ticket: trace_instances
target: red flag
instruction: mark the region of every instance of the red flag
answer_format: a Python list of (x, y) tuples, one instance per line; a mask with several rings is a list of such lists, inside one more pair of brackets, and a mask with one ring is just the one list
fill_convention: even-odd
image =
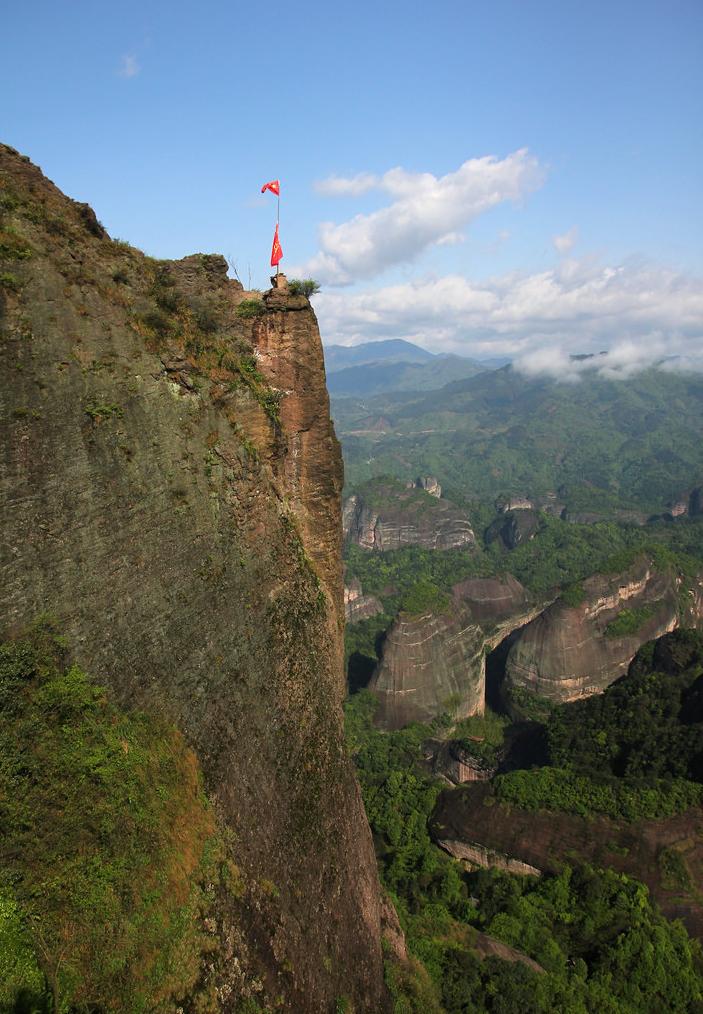
[(274, 180), (264, 184), (261, 189), (262, 195), (265, 191), (269, 190), (277, 196), (281, 195), (280, 194), (280, 184), (279, 180)]
[(271, 257), (271, 266), (277, 266), (284, 255), (282, 249), (279, 239), (278, 225), (276, 225), (275, 233), (273, 241)]

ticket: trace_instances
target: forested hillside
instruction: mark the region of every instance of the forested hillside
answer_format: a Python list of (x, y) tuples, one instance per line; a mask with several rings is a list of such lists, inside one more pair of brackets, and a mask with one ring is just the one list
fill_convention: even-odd
[(703, 400), (703, 376), (651, 369), (626, 380), (611, 380), (588, 374), (576, 384), (530, 378), (508, 366), (448, 385), (436, 392), (389, 394), (362, 399), (334, 398), (333, 412), (344, 451), (347, 488), (352, 489), (374, 475), (389, 474), (404, 479), (409, 471), (439, 476), (449, 497), (461, 503), (491, 499), (505, 493), (536, 497), (555, 493), (570, 513), (633, 512), (642, 518), (665, 511), (666, 506), (703, 481), (703, 443), (701, 436), (700, 407)]

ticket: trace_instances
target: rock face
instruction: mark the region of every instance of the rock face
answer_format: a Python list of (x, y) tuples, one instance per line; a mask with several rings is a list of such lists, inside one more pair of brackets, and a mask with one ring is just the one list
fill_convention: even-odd
[(432, 768), (435, 774), (442, 776), (455, 784), (462, 784), (477, 781), (487, 781), (496, 773), (496, 769), (485, 763), (465, 749), (458, 741), (451, 740), (443, 743), (438, 743), (432, 759)]
[(212, 901), (215, 938), (202, 973), (216, 984), (222, 1011), (234, 1011), (248, 995), (291, 1011), (329, 1011), (342, 995), (359, 1011), (382, 1010), (381, 902), (371, 839), (344, 744), (341, 725), (343, 608), (340, 547), (341, 458), (330, 420), (317, 322), (307, 300), (277, 289), (259, 302), (227, 278), (224, 258), (198, 255), (180, 262), (158, 262), (108, 238), (95, 218), (62, 195), (29, 161), (0, 145), (3, 206), (0, 276), (0, 344), (4, 369), (0, 487), (3, 502), (2, 605), (5, 633), (17, 631), (41, 613), (55, 613), (80, 664), (107, 686), (121, 705), (159, 712), (178, 724), (197, 754), (218, 819), (231, 830), (233, 860), (241, 874), (241, 889)]
[(431, 495), (437, 498), (441, 498), (442, 492), (442, 487), (436, 478), (432, 476), (420, 477), (407, 483), (406, 488), (414, 488), (423, 489)]
[(429, 612), (416, 616), (401, 613), (390, 628), (383, 644), (381, 658), (368, 688), (380, 699), (377, 719), (380, 724), (392, 729), (399, 728), (411, 721), (428, 721), (447, 711), (459, 719), (483, 713), (485, 705), (485, 654), (512, 631), (530, 620), (537, 610), (529, 604), (525, 589), (509, 575), (503, 582), (498, 579), (474, 579), (455, 586), (451, 608), (439, 614)]
[[(580, 605), (570, 608), (559, 599), (523, 629), (511, 648), (506, 665), (506, 687), (528, 689), (557, 702), (574, 700), (600, 691), (625, 673), (640, 644), (675, 629), (678, 623), (676, 578), (668, 572), (656, 572), (648, 560), (640, 559), (625, 573), (614, 577), (594, 576), (583, 583), (584, 597)], [(619, 625), (614, 624), (621, 613)]]
[(399, 482), (389, 480), (370, 483), (360, 492), (353, 495), (346, 500), (343, 511), (343, 529), (346, 540), (367, 550), (388, 551), (408, 545), (417, 545), (429, 549), (450, 549), (473, 545), (475, 537), (468, 519), (451, 503), (415, 487), (408, 488)]
[(525, 505), (505, 512), (490, 525), (485, 534), (485, 540), (487, 544), (499, 539), (507, 550), (514, 549), (519, 545), (533, 538), (539, 528), (539, 514)]
[(401, 614), (392, 625), (383, 644), (381, 659), (368, 687), (378, 698), (380, 703), (377, 715), (378, 722), (389, 729), (400, 728), (411, 721), (427, 721), (447, 711), (461, 718), (483, 713), (485, 693), (483, 674), (484, 640), (480, 626), (473, 620), (468, 610), (460, 609), (448, 614), (437, 615), (429, 613), (414, 617)]
[(359, 579), (353, 578), (344, 586), (344, 599), (345, 617), (347, 623), (356, 623), (369, 618), (383, 611), (383, 607), (380, 601), (374, 596), (364, 594)]

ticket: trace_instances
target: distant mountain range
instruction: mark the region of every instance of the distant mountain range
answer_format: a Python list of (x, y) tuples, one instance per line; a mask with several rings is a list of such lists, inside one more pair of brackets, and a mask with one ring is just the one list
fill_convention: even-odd
[[(586, 375), (579, 383), (569, 384), (542, 377), (530, 378), (509, 366), (454, 381), (438, 390), (394, 391), (363, 397), (333, 398), (333, 409), (337, 431), (343, 443), (348, 489), (377, 475), (388, 474), (403, 478), (421, 473), (436, 476), (451, 498), (459, 502), (476, 499), (488, 500), (502, 493), (535, 497), (555, 493), (571, 512), (612, 516), (613, 510), (639, 512), (642, 517), (659, 512), (703, 479), (703, 374), (682, 374), (650, 369), (622, 382)], [(407, 379), (406, 367), (401, 368), (402, 381)]]
[(366, 343), (351, 347), (332, 345), (325, 347), (325, 359), (328, 387), (332, 396), (361, 396), (394, 391), (426, 391), (439, 389), (449, 382), (471, 377), (502, 364), (504, 360), (479, 361), (466, 357), (449, 354), (435, 354), (400, 338)]

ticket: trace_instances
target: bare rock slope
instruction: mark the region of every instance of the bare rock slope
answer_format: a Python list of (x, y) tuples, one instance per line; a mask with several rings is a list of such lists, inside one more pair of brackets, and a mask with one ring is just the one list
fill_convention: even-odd
[(413, 720), (428, 721), (444, 712), (450, 712), (458, 719), (485, 712), (485, 654), (517, 627), (529, 621), (538, 610), (530, 603), (524, 588), (508, 574), (505, 579), (471, 579), (455, 586), (452, 601), (446, 609), (438, 613), (431, 610), (417, 615), (401, 613), (391, 627), (383, 644), (381, 658), (369, 686), (379, 700), (378, 721), (389, 728), (398, 728)]
[(375, 480), (345, 501), (343, 513), (343, 525), (345, 540), (367, 550), (388, 551), (412, 544), (428, 549), (448, 549), (474, 545), (475, 537), (469, 521), (457, 507), (424, 488), (417, 488), (414, 482), (410, 487), (393, 480)]
[(525, 688), (558, 702), (574, 700), (601, 691), (625, 673), (630, 662), (642, 644), (674, 629), (678, 624), (677, 576), (667, 570), (657, 571), (649, 559), (641, 558), (623, 574), (609, 576), (596, 575), (583, 583), (582, 602), (571, 607), (559, 599), (522, 630), (511, 648), (506, 665), (506, 688)]

